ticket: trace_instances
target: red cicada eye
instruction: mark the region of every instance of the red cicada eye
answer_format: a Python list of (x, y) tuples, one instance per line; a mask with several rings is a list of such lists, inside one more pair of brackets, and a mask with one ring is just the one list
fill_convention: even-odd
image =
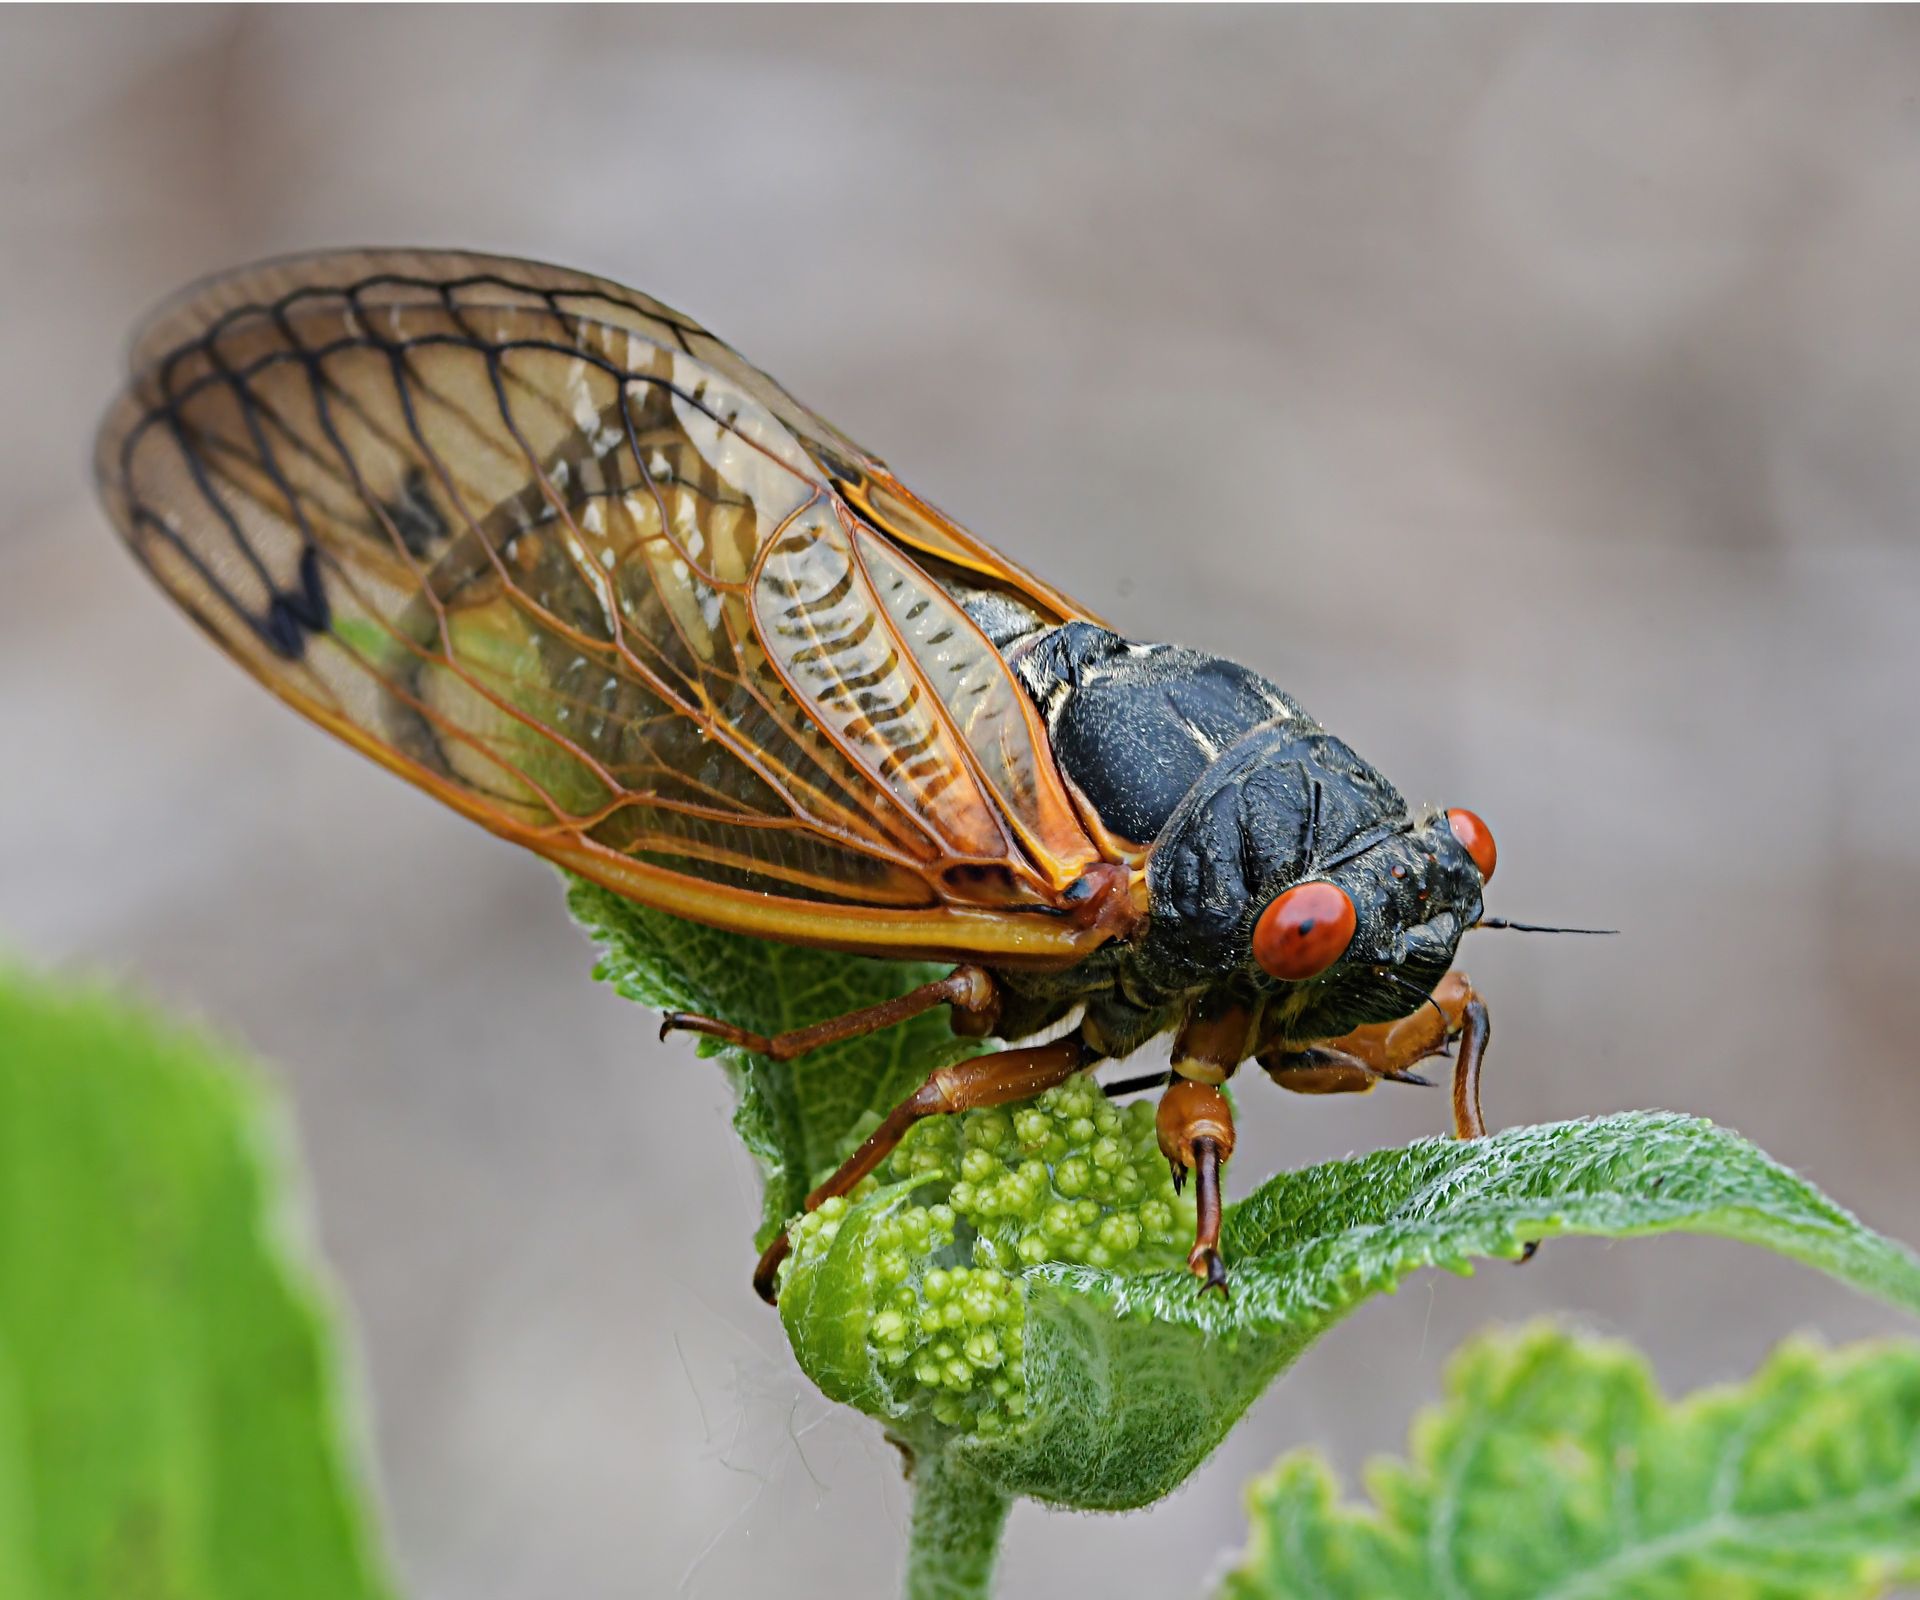
[(1252, 947), (1256, 960), (1269, 975), (1287, 981), (1301, 981), (1327, 970), (1346, 952), (1356, 929), (1356, 910), (1349, 896), (1337, 886), (1321, 879), (1300, 884), (1279, 894), (1262, 912), (1253, 932)]
[(1447, 810), (1446, 816), (1450, 830), (1472, 860), (1484, 882), (1492, 878), (1497, 861), (1497, 850), (1493, 836), (1487, 824), (1474, 812), (1461, 808)]

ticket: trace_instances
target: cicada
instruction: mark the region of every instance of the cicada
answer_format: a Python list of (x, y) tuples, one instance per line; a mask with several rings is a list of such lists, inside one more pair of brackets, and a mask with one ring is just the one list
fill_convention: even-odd
[[(460, 253), (365, 251), (315, 255), (241, 270), (194, 287), (146, 325), (98, 444), (99, 489), (135, 557), (213, 640), (292, 707), (479, 824), (641, 904), (733, 932), (842, 952), (953, 963), (950, 975), (882, 1004), (770, 1038), (703, 1015), (667, 1021), (781, 1060), (946, 1006), (956, 1031), (1008, 1046), (932, 1073), (806, 1203), (851, 1190), (920, 1118), (1018, 1101), (1171, 1034), (1171, 1069), (1111, 1089), (1157, 1087), (1160, 1148), (1198, 1197), (1192, 1272), (1222, 1287), (1220, 1177), (1235, 1137), (1223, 1083), (1250, 1057), (1283, 1089), (1364, 1092), (1454, 1042), (1455, 1130), (1473, 1137), (1487, 1010), (1452, 962), (1496, 865), (1493, 835), (1469, 810), (1411, 809), (1389, 781), (1263, 676), (1205, 650), (1134, 640), (979, 540), (691, 319), (611, 281), (550, 266)], [(761, 1257), (755, 1285), (771, 1299), (784, 1240)]]

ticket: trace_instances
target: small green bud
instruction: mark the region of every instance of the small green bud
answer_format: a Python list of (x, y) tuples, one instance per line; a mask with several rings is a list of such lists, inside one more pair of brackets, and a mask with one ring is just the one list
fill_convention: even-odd
[(1047, 1236), (1063, 1241), (1071, 1237), (1076, 1229), (1075, 1217), (1072, 1206), (1062, 1203), (1057, 1203), (1047, 1208), (1041, 1220), (1041, 1226)]
[(969, 1144), (988, 1151), (995, 1151), (1001, 1148), (1012, 1135), (1012, 1122), (1005, 1113), (997, 1110), (986, 1110), (966, 1119), (965, 1138)]

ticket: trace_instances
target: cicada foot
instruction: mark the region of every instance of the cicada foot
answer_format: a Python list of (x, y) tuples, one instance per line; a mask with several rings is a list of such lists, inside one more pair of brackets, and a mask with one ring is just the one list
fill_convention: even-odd
[(985, 969), (968, 964), (960, 966), (945, 978), (921, 985), (907, 994), (799, 1029), (768, 1036), (693, 1012), (668, 1012), (663, 1019), (659, 1035), (663, 1040), (674, 1031), (693, 1032), (777, 1061), (790, 1060), (825, 1046), (879, 1031), (942, 1005), (953, 1007), (953, 1031), (965, 1037), (983, 1037), (991, 1032), (1000, 1012), (1000, 988)]
[[(923, 1118), (1008, 1104), (1030, 1099), (1064, 1082), (1091, 1064), (1093, 1053), (1077, 1033), (1049, 1043), (977, 1057), (935, 1070), (907, 1099), (898, 1104), (846, 1162), (806, 1199), (804, 1210), (811, 1213), (828, 1199), (848, 1194), (893, 1152), (907, 1132)], [(754, 1291), (769, 1304), (777, 1303), (777, 1272), (790, 1251), (789, 1231), (784, 1229), (762, 1254), (753, 1274)]]
[(1182, 1078), (1175, 1081), (1161, 1098), (1156, 1117), (1157, 1141), (1172, 1170), (1176, 1191), (1182, 1188), (1188, 1171), (1194, 1175), (1196, 1208), (1196, 1238), (1188, 1257), (1189, 1268), (1200, 1281), (1201, 1293), (1211, 1289), (1227, 1294), (1227, 1271), (1219, 1246), (1222, 1217), (1221, 1173), (1234, 1148), (1235, 1134), (1230, 1104), (1218, 1087)]
[(1228, 1275), (1224, 1259), (1215, 1247), (1197, 1245), (1189, 1256), (1188, 1267), (1200, 1281), (1200, 1292), (1217, 1289), (1224, 1298), (1229, 1298)]
[(791, 1248), (789, 1228), (783, 1228), (758, 1258), (752, 1277), (752, 1286), (757, 1296), (770, 1306), (777, 1305), (778, 1298), (777, 1287), (779, 1269), (789, 1255)]

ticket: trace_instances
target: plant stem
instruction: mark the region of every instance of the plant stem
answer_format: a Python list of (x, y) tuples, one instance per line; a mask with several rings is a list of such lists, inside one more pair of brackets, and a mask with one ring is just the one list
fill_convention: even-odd
[(991, 1593), (993, 1575), (1011, 1498), (953, 1459), (946, 1451), (934, 1448), (919, 1455), (913, 1474), (914, 1497), (903, 1600), (985, 1600)]

